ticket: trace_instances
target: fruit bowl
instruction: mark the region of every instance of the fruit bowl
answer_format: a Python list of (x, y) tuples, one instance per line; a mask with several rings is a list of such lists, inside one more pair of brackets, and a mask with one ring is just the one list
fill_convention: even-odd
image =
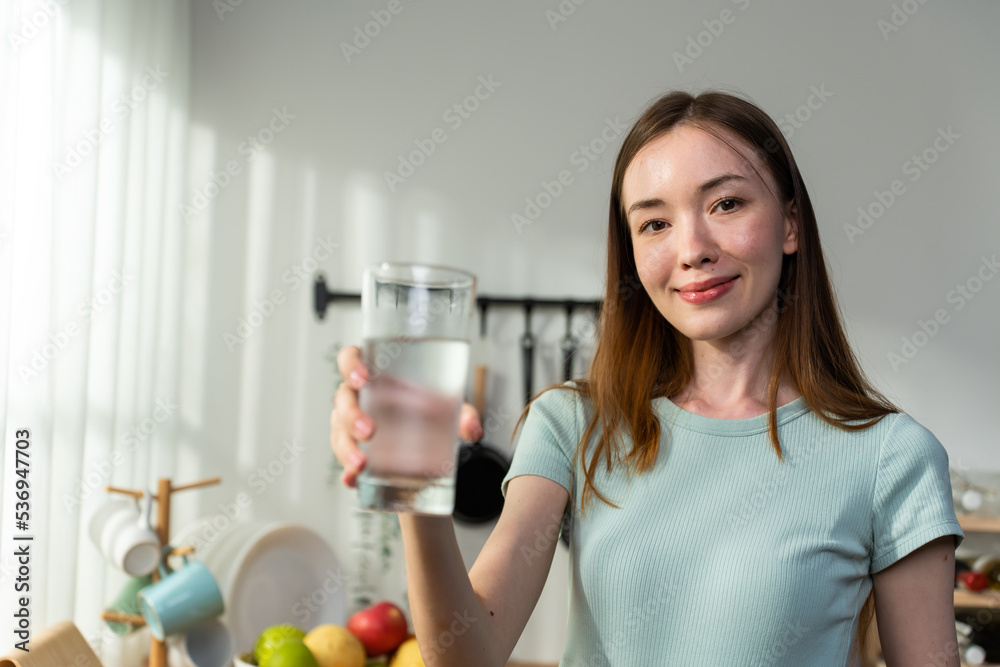
[(256, 661), (254, 660), (253, 651), (246, 651), (235, 656), (233, 660), (233, 667), (257, 667)]
[(401, 609), (389, 601), (382, 601), (355, 613), (344, 626), (327, 623), (318, 625), (309, 630), (290, 624), (279, 624), (268, 627), (257, 637), (253, 650), (242, 652), (234, 659), (234, 667), (372, 667), (424, 667), (415, 637), (408, 632), (408, 622)]

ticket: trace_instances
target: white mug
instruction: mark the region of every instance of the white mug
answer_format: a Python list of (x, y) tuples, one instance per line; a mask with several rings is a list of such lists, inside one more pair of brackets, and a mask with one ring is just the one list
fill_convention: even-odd
[(143, 495), (143, 506), (141, 511), (134, 501), (127, 501), (123, 504), (116, 504), (114, 510), (99, 511), (92, 524), (92, 536), (100, 528), (100, 540), (99, 547), (102, 553), (112, 564), (133, 577), (143, 577), (154, 571), (159, 563), (160, 555), (160, 544), (157, 533), (151, 527), (152, 494), (147, 491)]
[(97, 549), (103, 553), (102, 542), (104, 531), (108, 523), (120, 513), (124, 511), (126, 512), (134, 508), (134, 500), (127, 498), (117, 498), (107, 502), (98, 509), (91, 517), (89, 528), (89, 533), (93, 543)]
[(170, 658), (169, 662), (172, 667), (231, 667), (233, 660), (234, 650), (234, 640), (226, 625), (217, 619), (210, 619), (188, 630), (186, 634), (170, 641)]

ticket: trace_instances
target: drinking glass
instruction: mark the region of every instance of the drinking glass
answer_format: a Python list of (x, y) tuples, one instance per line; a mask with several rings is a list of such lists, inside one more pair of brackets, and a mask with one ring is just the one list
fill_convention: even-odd
[(366, 510), (441, 515), (453, 513), (459, 418), (468, 378), (472, 322), (476, 299), (476, 277), (459, 269), (440, 266), (384, 262), (365, 269), (362, 287), (362, 356), (370, 378), (359, 394), (359, 407), (375, 421), (375, 436), (359, 444), (368, 461), (357, 481), (359, 508)]

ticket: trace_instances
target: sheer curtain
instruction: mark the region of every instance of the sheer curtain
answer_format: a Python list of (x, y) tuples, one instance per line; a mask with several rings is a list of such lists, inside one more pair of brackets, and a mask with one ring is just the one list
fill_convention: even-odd
[[(0, 418), (3, 437), (2, 479), (0, 483), (0, 617), (7, 619), (0, 654), (13, 648), (8, 629), (14, 609), (14, 536), (30, 535), (30, 602), (32, 635), (60, 620), (72, 619), (91, 641), (102, 633), (98, 613), (116, 596), (126, 579), (103, 561), (87, 535), (89, 518), (107, 499), (105, 484), (142, 487), (172, 473), (183, 417), (178, 396), (184, 220), (179, 214), (187, 143), (190, 30), (189, 6), (186, 1), (80, 0), (20, 1), (3, 2), (0, 18)], [(30, 514), (27, 528), (15, 525), (15, 433), (28, 430)]]

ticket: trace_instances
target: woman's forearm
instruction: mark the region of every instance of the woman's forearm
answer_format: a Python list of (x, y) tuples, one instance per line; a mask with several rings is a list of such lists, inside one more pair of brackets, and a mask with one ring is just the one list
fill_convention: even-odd
[(424, 660), (429, 667), (443, 667), (476, 665), (483, 667), (503, 667), (503, 658), (498, 656), (490, 622), (484, 622), (484, 608), (472, 586), (458, 546), (451, 517), (432, 517), (400, 513), (399, 518), (404, 546), (409, 604), (418, 641)]

